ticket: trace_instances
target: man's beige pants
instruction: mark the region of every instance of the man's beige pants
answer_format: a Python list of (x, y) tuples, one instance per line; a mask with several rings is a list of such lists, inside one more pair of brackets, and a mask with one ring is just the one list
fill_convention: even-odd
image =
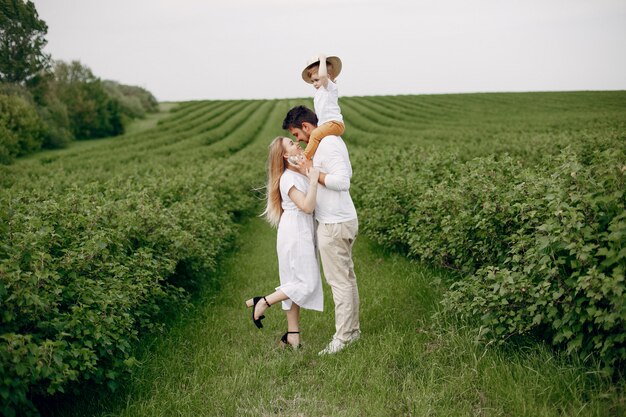
[(359, 298), (358, 289), (352, 256), (352, 248), (358, 232), (358, 219), (345, 222), (332, 224), (318, 223), (317, 230), (318, 245), (321, 257), (324, 275), (332, 290), (335, 307), (335, 319), (336, 329), (335, 338), (345, 343), (350, 341), (353, 334), (360, 330), (359, 315)]

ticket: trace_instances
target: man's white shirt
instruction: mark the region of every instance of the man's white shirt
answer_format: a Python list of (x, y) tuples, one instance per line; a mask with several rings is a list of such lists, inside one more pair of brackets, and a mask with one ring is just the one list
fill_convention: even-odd
[(326, 174), (325, 185), (318, 186), (315, 214), (316, 219), (321, 223), (340, 223), (352, 220), (357, 218), (357, 213), (349, 192), (352, 169), (347, 148), (342, 139), (337, 136), (330, 135), (322, 139), (313, 158), (313, 166), (319, 168), (321, 172)]

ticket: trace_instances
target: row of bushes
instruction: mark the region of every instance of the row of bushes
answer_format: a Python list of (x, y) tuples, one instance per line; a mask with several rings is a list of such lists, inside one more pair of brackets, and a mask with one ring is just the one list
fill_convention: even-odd
[(623, 301), (626, 288), (626, 153), (623, 134), (615, 132), (607, 136), (583, 137), (559, 153), (546, 155), (536, 164), (523, 164), (510, 156), (485, 156), (463, 162), (453, 153), (415, 147), (399, 149), (388, 148), (385, 153), (359, 155), (358, 163), (369, 168), (354, 179), (363, 229), (385, 245), (400, 249), (418, 260), (459, 271), (462, 277), (447, 293), (444, 303), (449, 310), (477, 319), (482, 326), (481, 335), (492, 340), (502, 340), (514, 335), (534, 333), (573, 353), (600, 358), (608, 371), (615, 371), (626, 358), (626, 305)]
[(42, 72), (24, 85), (4, 83), (0, 85), (0, 163), (6, 164), (12, 162), (14, 158), (34, 152), (42, 148), (51, 149), (64, 147), (74, 139), (87, 139), (118, 135), (124, 132), (124, 127), (131, 119), (143, 117), (148, 112), (155, 112), (158, 108), (158, 103), (151, 93), (140, 87), (129, 86), (110, 81), (100, 81), (88, 68), (76, 61), (69, 63), (57, 61), (50, 72)]
[[(202, 131), (196, 144), (175, 140), (168, 127), (177, 123), (175, 114), (156, 128), (124, 138), (106, 141), (87, 149), (26, 160), (1, 169), (6, 176), (0, 196), (0, 380), (0, 415), (14, 415), (19, 410), (37, 411), (32, 401), (78, 388), (88, 380), (115, 389), (136, 364), (132, 351), (141, 337), (149, 332), (161, 331), (168, 316), (184, 309), (197, 286), (210, 280), (219, 256), (230, 246), (237, 229), (236, 220), (257, 205), (251, 191), (262, 177), (263, 160), (244, 155), (225, 155), (202, 143)], [(225, 141), (246, 137), (253, 141), (258, 137), (257, 126), (249, 126), (232, 133), (224, 132)], [(188, 130), (201, 121), (193, 120), (187, 124)], [(261, 108), (273, 108), (267, 101)], [(217, 105), (227, 107), (231, 104), (225, 102)]]
[(182, 174), (165, 182), (140, 178), (119, 179), (105, 185), (94, 183), (68, 189), (63, 195), (52, 199), (41, 196), (13, 198), (5, 193), (0, 199), (2, 245), (0, 249), (0, 298), (2, 302), (0, 364), (0, 397), (6, 402), (0, 414), (11, 415), (11, 411), (28, 404), (32, 397), (63, 392), (71, 384), (89, 380), (115, 388), (122, 374), (133, 368), (132, 346), (144, 332), (159, 330), (165, 313), (177, 311), (186, 306), (192, 280), (214, 271), (218, 255), (228, 246), (235, 230), (232, 216), (243, 208), (198, 179)]

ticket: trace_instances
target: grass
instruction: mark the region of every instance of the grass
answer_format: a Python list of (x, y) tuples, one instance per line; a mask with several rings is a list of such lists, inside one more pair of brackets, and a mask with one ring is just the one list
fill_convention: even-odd
[(422, 416), (608, 416), (626, 415), (623, 382), (616, 386), (579, 362), (560, 358), (547, 347), (529, 342), (498, 347), (475, 344), (476, 329), (438, 314), (438, 302), (448, 279), (445, 273), (424, 268), (396, 254), (386, 252), (364, 237), (357, 239), (354, 257), (362, 301), (362, 339), (335, 356), (317, 356), (334, 332), (332, 297), (325, 284), (325, 313), (302, 311), (302, 347), (300, 351), (279, 348), (277, 342), (287, 326), (279, 307), (268, 310), (264, 329), (259, 331), (252, 324), (243, 300), (249, 297), (270, 292), (278, 283), (274, 231), (260, 219), (250, 219), (243, 225), (238, 246), (229, 258), (223, 261), (219, 273), (194, 302), (195, 308), (176, 322), (165, 335), (153, 339), (139, 354), (141, 365), (120, 391), (114, 394), (97, 392), (47, 407), (44, 414), (63, 416)]

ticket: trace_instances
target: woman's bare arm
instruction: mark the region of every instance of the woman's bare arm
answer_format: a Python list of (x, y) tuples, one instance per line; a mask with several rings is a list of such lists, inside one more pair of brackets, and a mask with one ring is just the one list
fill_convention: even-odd
[(316, 168), (310, 168), (307, 174), (310, 181), (308, 191), (306, 194), (299, 190), (294, 186), (289, 190), (288, 194), (290, 198), (296, 205), (299, 209), (308, 214), (312, 213), (315, 209), (316, 201), (317, 187), (319, 175), (319, 170)]

